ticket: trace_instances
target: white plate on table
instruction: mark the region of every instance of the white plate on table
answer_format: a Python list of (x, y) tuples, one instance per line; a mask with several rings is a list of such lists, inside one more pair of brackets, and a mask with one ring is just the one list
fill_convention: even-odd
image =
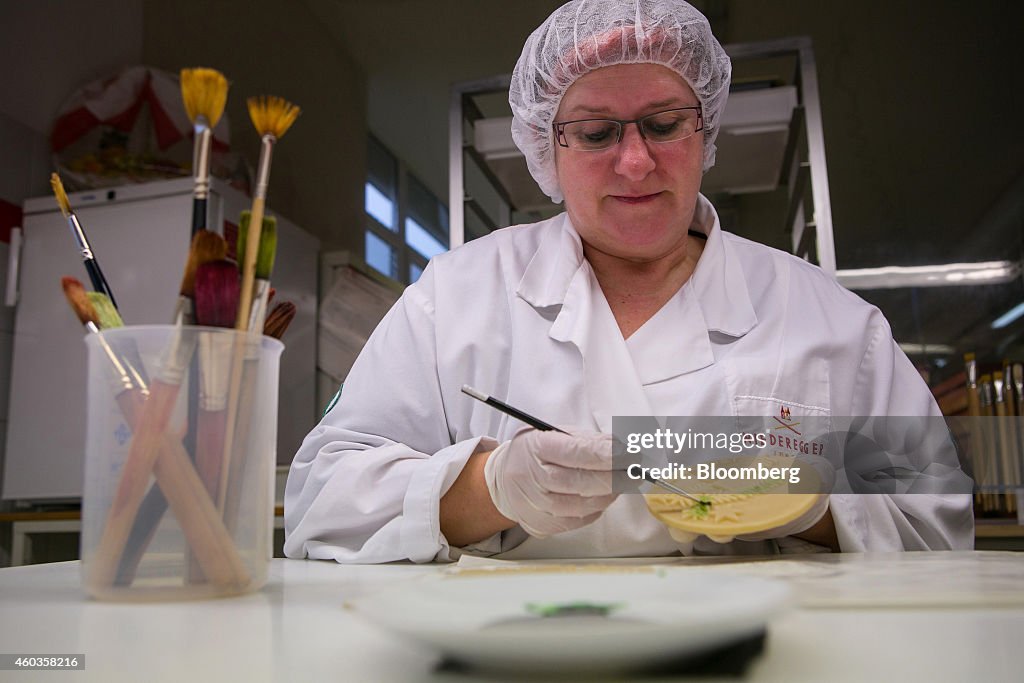
[(483, 669), (551, 673), (561, 671), (605, 673), (646, 668), (685, 657), (759, 633), (790, 603), (790, 588), (783, 582), (696, 569), (681, 570), (659, 567), (538, 566), (522, 568), (458, 571), (427, 577), (346, 603), (348, 607), (372, 622), (429, 647), (458, 662)]

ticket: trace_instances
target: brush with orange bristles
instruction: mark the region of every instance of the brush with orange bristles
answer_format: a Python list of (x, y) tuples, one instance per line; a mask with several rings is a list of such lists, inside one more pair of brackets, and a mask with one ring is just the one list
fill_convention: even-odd
[[(204, 264), (224, 259), (227, 253), (227, 243), (219, 234), (203, 229), (193, 236), (182, 279), (174, 319), (175, 325), (189, 325), (195, 323), (194, 306), (196, 273)], [(128, 549), (119, 567), (117, 580), (119, 584), (130, 583), (142, 554), (148, 546), (167, 507), (166, 499), (158, 486), (151, 486), (141, 505), (127, 545)], [(191, 453), (195, 451), (197, 413), (198, 406), (196, 401), (189, 402), (188, 430), (185, 439), (185, 451)], [(190, 374), (190, 385), (194, 386), (199, 381)]]
[(203, 229), (198, 231), (193, 237), (188, 257), (179, 290), (179, 296), (173, 320), (174, 324), (195, 324), (194, 302), (195, 292), (195, 280), (197, 269), (205, 263), (225, 259), (228, 251), (228, 245), (222, 236), (212, 231)]
[[(157, 442), (157, 455), (154, 469), (158, 482), (168, 499), (189, 546), (195, 554), (204, 574), (221, 585), (243, 585), (249, 581), (246, 570), (220, 518), (180, 443), (166, 436)], [(73, 278), (66, 277), (61, 280), (65, 296), (79, 320), (98, 340), (114, 371), (113, 386), (116, 401), (133, 432), (147, 403), (149, 389), (129, 375), (123, 361), (113, 350), (100, 330), (99, 317), (80, 282)], [(102, 593), (113, 587), (114, 572), (122, 554), (110, 542), (113, 524), (123, 527), (130, 525), (131, 519), (119, 522), (113, 519), (119, 501), (115, 498), (96, 552), (88, 560), (89, 584), (92, 590)], [(127, 461), (118, 488), (118, 493), (128, 479), (135, 480)]]
[(83, 326), (98, 339), (102, 350), (108, 359), (115, 374), (113, 387), (117, 401), (123, 412), (134, 414), (135, 410), (145, 401), (148, 391), (137, 375), (133, 376), (124, 358), (117, 354), (101, 333), (101, 319), (92, 300), (80, 281), (70, 276), (63, 276), (61, 280), (62, 289), (69, 304)]
[(182, 97), (187, 114), (193, 125), (194, 135), (193, 173), (194, 181), (193, 202), (192, 235), (207, 227), (207, 209), (210, 181), (210, 160), (213, 132), (223, 113), (227, 97), (228, 83), (223, 74), (211, 68), (181, 69), (180, 78)]
[(97, 260), (83, 228), (79, 220), (71, 208), (70, 203), (58, 173), (52, 173), (50, 179), (51, 187), (59, 207), (68, 224), (83, 259), (84, 265), (94, 289), (108, 296), (116, 309), (116, 301)]

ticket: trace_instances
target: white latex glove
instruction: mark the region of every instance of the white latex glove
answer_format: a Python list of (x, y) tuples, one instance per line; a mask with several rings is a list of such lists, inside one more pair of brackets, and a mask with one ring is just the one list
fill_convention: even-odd
[[(781, 538), (798, 534), (804, 532), (823, 518), (828, 509), (829, 498), (828, 494), (820, 494), (812, 507), (801, 516), (781, 526), (749, 534), (741, 534), (736, 536), (712, 535), (706, 536), (711, 540), (717, 543), (728, 543), (735, 539), (745, 541), (760, 541)], [(697, 534), (669, 527), (670, 534), (675, 541), (687, 544), (691, 544), (698, 538)]]
[(618, 495), (612, 492), (612, 435), (587, 432), (568, 434), (524, 428), (492, 452), (484, 466), (485, 480), (493, 503), (503, 516), (518, 523), (530, 536), (543, 537), (586, 526), (596, 520)]

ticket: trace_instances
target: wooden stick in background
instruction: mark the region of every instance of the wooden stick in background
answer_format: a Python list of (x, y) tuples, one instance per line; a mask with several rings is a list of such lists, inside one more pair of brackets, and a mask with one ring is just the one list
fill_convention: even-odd
[(982, 503), (983, 511), (988, 512), (995, 511), (997, 504), (995, 496), (989, 489), (994, 481), (994, 465), (997, 454), (997, 433), (992, 427), (991, 420), (986, 419), (994, 416), (994, 395), (991, 375), (986, 374), (979, 377), (979, 390), (981, 419), (982, 443), (978, 453), (981, 460), (981, 471), (979, 475), (983, 486)]
[(980, 394), (978, 384), (977, 360), (974, 353), (964, 353), (966, 379), (967, 413), (969, 417), (970, 431), (969, 438), (972, 475), (978, 488), (974, 496), (975, 511), (980, 512), (984, 507), (983, 493), (981, 487), (984, 469), (984, 458), (982, 454), (985, 447), (981, 422)]
[(1007, 410), (1004, 380), (1004, 373), (996, 370), (993, 374), (994, 405), (999, 441), (995, 461), (995, 483), (1000, 487), (997, 496), (998, 508), (1000, 512), (1008, 511), (1015, 512), (1015, 497), (1007, 495), (1011, 454), (1016, 446), (1011, 442), (1010, 423)]
[[(1007, 381), (1014, 398), (1014, 415), (1012, 423), (1013, 432), (1016, 437), (1016, 447), (1011, 456), (1011, 483), (1015, 490), (1010, 492), (1015, 498), (1015, 503), (1019, 503), (1017, 492), (1020, 488), (1022, 483), (1022, 460), (1024, 460), (1024, 435), (1020, 418), (1024, 412), (1024, 363), (1014, 362), (1010, 368), (1010, 374)], [(1017, 504), (1018, 510), (1023, 506)]]

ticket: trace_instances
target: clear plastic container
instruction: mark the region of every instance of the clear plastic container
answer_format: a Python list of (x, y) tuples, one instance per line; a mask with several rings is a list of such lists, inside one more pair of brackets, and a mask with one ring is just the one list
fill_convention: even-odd
[(279, 361), (284, 345), (275, 339), (217, 328), (160, 326), (136, 326), (88, 334), (88, 400), (81, 548), (83, 586), (92, 597), (113, 600), (168, 600), (219, 597), (257, 590), (265, 583), (272, 550), (273, 514)]

